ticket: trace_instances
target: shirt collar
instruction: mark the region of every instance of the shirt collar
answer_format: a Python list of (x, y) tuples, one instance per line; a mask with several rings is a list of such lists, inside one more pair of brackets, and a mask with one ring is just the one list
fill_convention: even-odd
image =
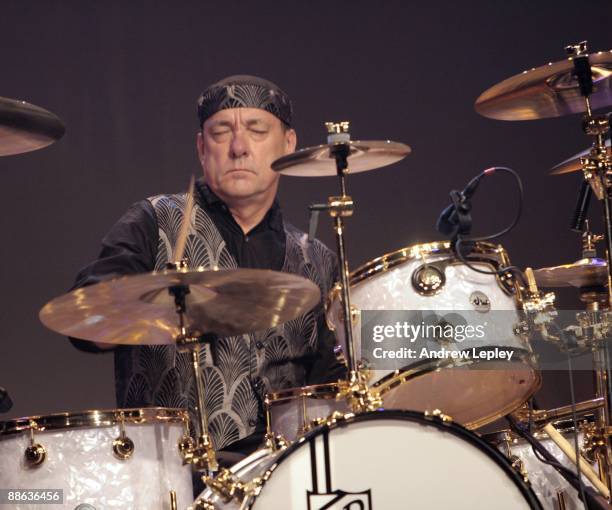
[[(202, 179), (198, 179), (196, 182), (196, 200), (208, 208), (219, 210), (231, 216), (229, 209), (225, 203), (216, 195)], [(269, 228), (277, 232), (282, 232), (284, 229), (283, 221), (278, 198), (276, 196), (271, 207), (260, 224), (266, 223)]]

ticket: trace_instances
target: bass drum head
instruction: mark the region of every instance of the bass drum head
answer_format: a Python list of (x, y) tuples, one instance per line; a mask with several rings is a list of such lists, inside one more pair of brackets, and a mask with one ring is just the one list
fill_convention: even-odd
[(279, 455), (263, 476), (264, 482), (260, 495), (252, 499), (245, 508), (256, 510), (396, 510), (412, 508), (490, 510), (542, 509), (537, 498), (500, 453), (463, 427), (452, 423), (443, 423), (437, 418), (424, 418), (423, 414), (409, 411), (378, 411), (357, 416), (313, 431)]

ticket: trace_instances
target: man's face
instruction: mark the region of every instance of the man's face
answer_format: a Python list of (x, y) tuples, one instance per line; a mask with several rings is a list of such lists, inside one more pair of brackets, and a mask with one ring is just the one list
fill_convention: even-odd
[(197, 138), (198, 155), (204, 172), (205, 180), (214, 193), (229, 204), (256, 198), (269, 198), (275, 196), (277, 191), (279, 175), (271, 169), (271, 163), (280, 157), (294, 151), (296, 144), (295, 130), (290, 129), (284, 130), (280, 120), (269, 112), (255, 108), (234, 108), (221, 110), (205, 121), (202, 131)]

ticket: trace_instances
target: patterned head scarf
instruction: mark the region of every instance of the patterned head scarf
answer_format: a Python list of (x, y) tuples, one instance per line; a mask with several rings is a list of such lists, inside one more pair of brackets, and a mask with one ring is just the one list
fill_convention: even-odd
[(290, 99), (278, 86), (271, 82), (258, 77), (246, 75), (234, 75), (226, 78), (208, 87), (199, 97), (197, 103), (198, 116), (201, 128), (205, 121), (220, 110), (234, 108), (257, 108), (267, 111), (277, 117), (289, 128), (292, 124), (292, 107)]

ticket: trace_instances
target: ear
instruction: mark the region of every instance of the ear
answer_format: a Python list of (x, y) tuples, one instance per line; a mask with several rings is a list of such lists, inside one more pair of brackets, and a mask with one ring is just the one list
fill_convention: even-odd
[(294, 129), (288, 129), (285, 133), (285, 154), (289, 154), (295, 151), (297, 143), (297, 135)]
[(204, 157), (205, 151), (204, 142), (203, 131), (201, 130), (197, 132), (196, 139), (196, 147), (198, 155), (199, 160), (202, 167), (203, 169), (204, 163)]

